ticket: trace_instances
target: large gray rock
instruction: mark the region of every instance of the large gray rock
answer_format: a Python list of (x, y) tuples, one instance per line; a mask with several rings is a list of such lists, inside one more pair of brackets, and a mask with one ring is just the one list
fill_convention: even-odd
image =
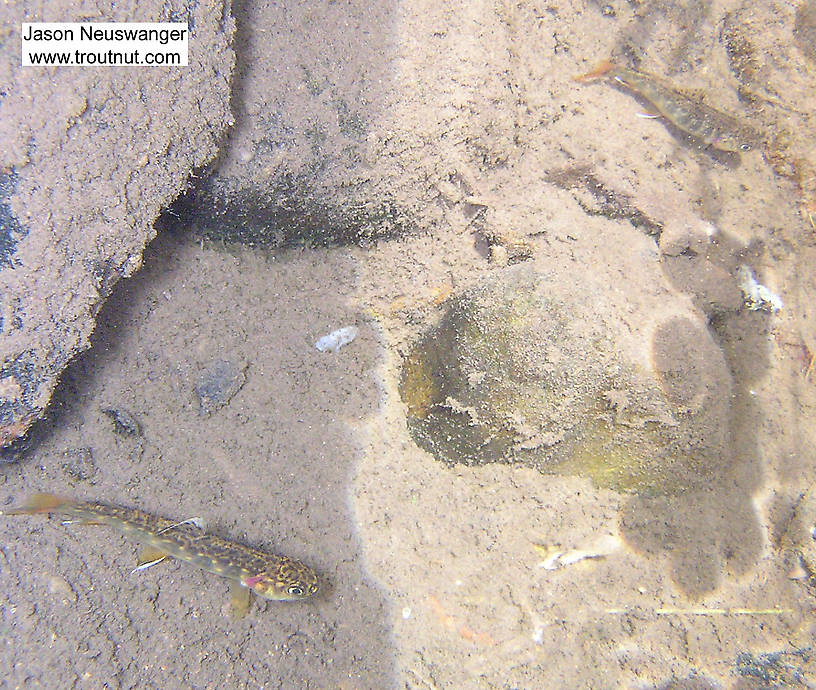
[(228, 3), (214, 0), (191, 4), (172, 1), (97, 8), (106, 21), (188, 21), (190, 28), (188, 68), (36, 68), (20, 66), (20, 21), (76, 21), (76, 10), (52, 8), (43, 16), (40, 3), (5, 3), (0, 11), (8, 32), (0, 47), (0, 84), (0, 306), (0, 446), (6, 446), (23, 434), (45, 409), (61, 371), (72, 358), (89, 346), (98, 310), (114, 284), (140, 267), (143, 248), (155, 235), (153, 224), (162, 209), (184, 190), (192, 170), (212, 158), (231, 119), (229, 100), (234, 57), (231, 42), (234, 25)]

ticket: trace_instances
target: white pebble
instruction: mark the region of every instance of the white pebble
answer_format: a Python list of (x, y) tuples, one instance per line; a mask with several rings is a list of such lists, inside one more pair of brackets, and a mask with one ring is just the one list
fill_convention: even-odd
[(336, 352), (345, 345), (352, 342), (358, 336), (359, 330), (356, 326), (348, 326), (333, 331), (317, 340), (315, 344), (316, 349), (321, 352), (331, 351)]

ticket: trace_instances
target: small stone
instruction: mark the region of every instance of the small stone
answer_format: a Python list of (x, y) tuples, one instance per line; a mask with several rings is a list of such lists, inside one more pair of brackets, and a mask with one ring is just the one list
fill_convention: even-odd
[(48, 589), (50, 594), (59, 596), (64, 604), (76, 603), (77, 599), (77, 595), (67, 580), (58, 575), (51, 575), (48, 579)]
[(200, 414), (206, 416), (210, 415), (218, 409), (226, 405), (243, 386), (246, 380), (245, 372), (246, 364), (240, 364), (225, 360), (218, 360), (209, 366), (199, 377), (195, 389), (200, 405)]
[(93, 457), (92, 449), (88, 447), (80, 447), (82, 448), (69, 449), (64, 452), (64, 461), (62, 465), (62, 470), (68, 478), (76, 482), (91, 482), (98, 472), (98, 468)]
[(498, 244), (490, 245), (490, 263), (499, 266), (507, 266), (509, 263), (509, 257), (507, 248), (505, 246)]
[(108, 408), (101, 411), (110, 418), (114, 424), (114, 429), (117, 434), (124, 436), (142, 436), (142, 431), (141, 426), (137, 419), (127, 410), (119, 408)]

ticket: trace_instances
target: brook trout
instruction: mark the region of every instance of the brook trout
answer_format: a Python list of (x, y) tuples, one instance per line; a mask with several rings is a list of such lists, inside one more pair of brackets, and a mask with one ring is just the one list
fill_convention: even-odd
[(762, 145), (762, 137), (757, 131), (731, 115), (713, 108), (685, 95), (655, 76), (631, 69), (616, 66), (605, 60), (592, 71), (576, 78), (576, 81), (587, 81), (602, 77), (607, 77), (622, 85), (649, 104), (663, 117), (678, 129), (707, 145), (723, 151), (736, 152), (746, 152)]
[(318, 590), (318, 579), (313, 570), (301, 562), (290, 558), (265, 552), (206, 533), (191, 520), (178, 522), (134, 509), (119, 507), (97, 502), (79, 502), (48, 494), (37, 494), (25, 505), (1, 513), (7, 515), (43, 513), (63, 515), (69, 521), (107, 525), (145, 545), (137, 571), (169, 557), (189, 562), (205, 570), (232, 580), (232, 602), (235, 613), (242, 615), (249, 608), (250, 591), (265, 599), (280, 600), (298, 600), (313, 596)]

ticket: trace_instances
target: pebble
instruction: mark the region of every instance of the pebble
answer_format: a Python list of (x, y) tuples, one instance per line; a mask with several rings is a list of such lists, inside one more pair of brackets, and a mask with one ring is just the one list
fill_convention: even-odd
[(116, 433), (123, 436), (141, 436), (142, 432), (140, 423), (133, 414), (126, 410), (121, 408), (106, 408), (101, 411), (112, 420), (114, 424), (114, 428)]
[(195, 389), (200, 405), (200, 414), (206, 416), (227, 404), (232, 398), (243, 386), (246, 380), (245, 370), (247, 365), (224, 360), (218, 360), (213, 363), (199, 376)]

